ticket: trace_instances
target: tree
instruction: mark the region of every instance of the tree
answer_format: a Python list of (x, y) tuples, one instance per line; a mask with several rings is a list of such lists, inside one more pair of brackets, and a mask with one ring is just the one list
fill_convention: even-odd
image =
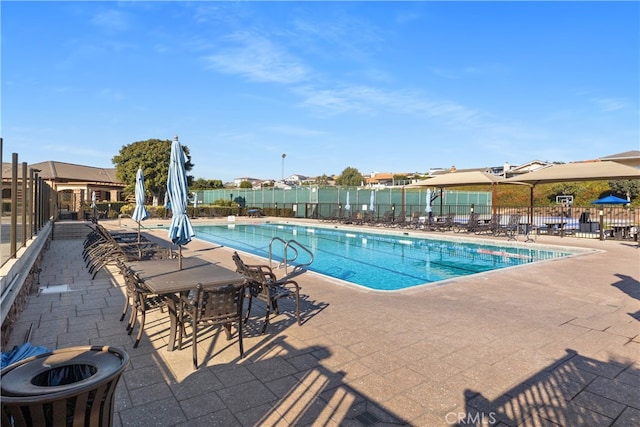
[(345, 186), (360, 186), (364, 180), (362, 174), (356, 168), (350, 167), (346, 167), (342, 172), (336, 179), (336, 185)]
[(608, 184), (612, 191), (617, 194), (625, 198), (629, 197), (629, 200), (633, 200), (640, 195), (640, 180), (619, 180), (617, 181), (609, 181)]
[(253, 188), (253, 186), (251, 182), (245, 180), (240, 182), (239, 188)]
[[(142, 168), (145, 180), (145, 191), (159, 198), (164, 197), (167, 181), (171, 147), (172, 140), (149, 139), (145, 141), (138, 141), (122, 147), (118, 154), (111, 159), (117, 170), (116, 175), (119, 180), (126, 185), (124, 189), (125, 196), (135, 193), (135, 181), (138, 168)], [(182, 145), (185, 156), (185, 171), (190, 171), (193, 167), (187, 145)], [(188, 175), (187, 180), (190, 185), (194, 177)]]
[(325, 186), (329, 184), (329, 177), (325, 174), (321, 175), (323, 176), (316, 177), (315, 182), (315, 184)]
[(190, 187), (191, 190), (204, 190), (208, 189), (225, 188), (221, 180), (206, 179), (202, 178), (198, 178), (192, 182), (192, 184)]

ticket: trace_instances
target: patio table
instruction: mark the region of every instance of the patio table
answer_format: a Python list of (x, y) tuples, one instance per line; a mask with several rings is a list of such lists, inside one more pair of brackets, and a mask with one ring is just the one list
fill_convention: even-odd
[(241, 274), (217, 264), (195, 257), (187, 257), (182, 260), (183, 267), (180, 271), (176, 260), (160, 260), (138, 261), (127, 264), (130, 269), (141, 279), (149, 290), (159, 295), (168, 295), (167, 304), (170, 320), (170, 332), (168, 346), (168, 351), (173, 351), (175, 347), (175, 342), (178, 324), (177, 305), (180, 294), (185, 295), (196, 288), (199, 283), (206, 289), (233, 284), (241, 284), (246, 280)]

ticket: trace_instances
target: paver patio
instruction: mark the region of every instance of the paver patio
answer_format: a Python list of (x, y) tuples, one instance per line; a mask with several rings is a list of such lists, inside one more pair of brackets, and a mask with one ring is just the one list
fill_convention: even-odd
[[(116, 425), (129, 426), (361, 425), (402, 425), (425, 426), (469, 425), (540, 426), (640, 426), (640, 249), (631, 241), (606, 241), (540, 236), (534, 245), (549, 244), (593, 248), (593, 253), (453, 280), (443, 286), (426, 287), (393, 293), (367, 291), (307, 272), (296, 278), (306, 296), (302, 302), (303, 326), (296, 325), (291, 303), (284, 301), (282, 314), (274, 317), (265, 335), (259, 335), (264, 311), (255, 309), (245, 331), (245, 357), (240, 359), (236, 340), (226, 341), (223, 334), (198, 342), (200, 359), (209, 353), (205, 366), (196, 371), (192, 368), (190, 340), (182, 351), (167, 352), (168, 318), (165, 312), (150, 315), (140, 347), (133, 349), (134, 336), (126, 335), (124, 322), (119, 321), (124, 301), (123, 279), (114, 271), (101, 271), (93, 281), (81, 260), (82, 240), (53, 240), (43, 259), (40, 287), (69, 284), (71, 292), (32, 294), (12, 333), (9, 345), (19, 345), (32, 325), (31, 344), (55, 348), (89, 344), (116, 346), (126, 349), (131, 361), (116, 390)], [(183, 256), (199, 256), (233, 268), (230, 249), (195, 240), (183, 248)], [(145, 230), (150, 238), (166, 240), (166, 230)], [(103, 221), (103, 225), (114, 230), (121, 228), (116, 221)], [(265, 262), (245, 254), (249, 263)], [(134, 225), (122, 223), (130, 232)]]

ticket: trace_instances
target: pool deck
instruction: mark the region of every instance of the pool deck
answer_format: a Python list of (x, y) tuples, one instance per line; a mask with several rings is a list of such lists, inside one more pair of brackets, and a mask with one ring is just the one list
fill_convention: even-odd
[[(123, 280), (114, 270), (101, 272), (92, 281), (81, 260), (82, 240), (53, 240), (43, 259), (40, 288), (68, 283), (71, 292), (32, 294), (10, 337), (10, 346), (20, 344), (32, 325), (31, 344), (55, 348), (92, 344), (124, 348), (131, 358), (116, 391), (115, 426), (314, 426), (410, 425), (415, 426), (489, 425), (512, 426), (640, 426), (640, 249), (636, 242), (538, 236), (537, 242), (528, 245), (558, 245), (594, 249), (593, 253), (451, 280), (445, 284), (392, 293), (369, 291), (307, 272), (296, 278), (305, 296), (302, 302), (303, 325), (298, 327), (291, 313), (292, 304), (285, 300), (280, 315), (273, 318), (265, 335), (259, 335), (264, 311), (255, 308), (245, 330), (245, 357), (240, 359), (236, 340), (208, 338), (198, 344), (200, 360), (212, 348), (206, 366), (193, 370), (189, 345), (182, 351), (167, 352), (168, 320), (166, 313), (148, 315), (146, 332), (139, 347), (133, 348), (134, 337), (127, 335), (119, 318), (124, 302)], [(196, 240), (183, 247), (183, 257), (198, 256), (232, 268), (231, 249)], [(131, 219), (100, 222), (112, 231), (136, 229)], [(152, 239), (167, 240), (166, 230), (144, 228), (144, 233)], [(265, 263), (254, 256), (244, 255), (248, 263)], [(149, 220), (142, 224), (151, 228), (163, 221)], [(453, 233), (428, 232), (439, 236)]]

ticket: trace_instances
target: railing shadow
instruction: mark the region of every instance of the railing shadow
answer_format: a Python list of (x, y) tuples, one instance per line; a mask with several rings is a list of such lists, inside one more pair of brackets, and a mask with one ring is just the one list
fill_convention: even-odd
[[(640, 301), (640, 282), (634, 278), (630, 276), (619, 274), (615, 274), (620, 280), (611, 285), (615, 287), (629, 296), (635, 299)], [(634, 313), (627, 313), (632, 317), (640, 322), (640, 309)]]
[(638, 407), (638, 381), (640, 370), (633, 366), (634, 361), (611, 358), (607, 363), (584, 356), (571, 349), (566, 349), (566, 355), (491, 401), (479, 391), (467, 389), (465, 393), (465, 411), (458, 414), (454, 414), (446, 421), (457, 426), (518, 425), (602, 426), (610, 426), (618, 419), (623, 426), (625, 420), (629, 421), (635, 416), (629, 406)]

